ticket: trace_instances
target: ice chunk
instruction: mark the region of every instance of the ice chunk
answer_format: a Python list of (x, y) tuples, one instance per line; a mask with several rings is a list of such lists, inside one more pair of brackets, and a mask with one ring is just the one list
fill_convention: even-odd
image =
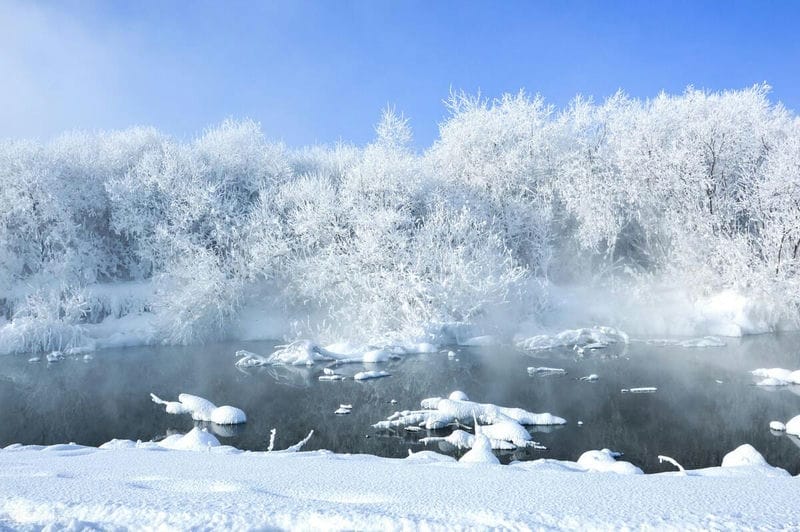
[(564, 375), (567, 373), (565, 369), (561, 368), (545, 367), (528, 367), (527, 371), (529, 375), (538, 375), (542, 376), (559, 375)]
[(637, 387), (635, 388), (620, 389), (622, 393), (632, 393), (637, 394), (650, 393), (654, 393), (658, 390), (656, 387)]
[(388, 372), (384, 371), (365, 371), (363, 372), (356, 373), (353, 377), (354, 380), (360, 381), (392, 376)]
[(64, 360), (65, 356), (63, 352), (59, 351), (54, 351), (46, 355), (46, 358), (47, 362), (51, 363), (60, 361)]
[(769, 427), (771, 430), (778, 431), (782, 431), (780, 432), (786, 431), (786, 425), (783, 423), (779, 421), (772, 421), (769, 423)]
[(599, 378), (600, 377), (596, 374), (590, 374), (590, 375), (582, 377), (579, 379), (580, 381), (593, 382), (598, 380)]
[(469, 400), (466, 394), (460, 390), (456, 390), (451, 393), (448, 397), (448, 399), (456, 401), (467, 401)]

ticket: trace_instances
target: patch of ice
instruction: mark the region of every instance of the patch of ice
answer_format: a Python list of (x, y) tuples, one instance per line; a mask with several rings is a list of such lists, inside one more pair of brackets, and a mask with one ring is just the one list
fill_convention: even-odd
[(526, 372), (530, 375), (548, 376), (555, 375), (564, 375), (567, 373), (565, 369), (561, 368), (545, 367), (528, 367)]
[(590, 375), (582, 377), (580, 377), (579, 381), (592, 382), (599, 380), (599, 376), (596, 374), (590, 374)]
[(353, 377), (354, 380), (361, 381), (371, 379), (375, 379), (379, 378), (388, 377), (392, 375), (385, 371), (365, 371), (363, 372), (356, 373)]
[(786, 425), (783, 423), (779, 421), (772, 421), (769, 423), (769, 427), (771, 430), (778, 431), (782, 431), (780, 432), (786, 431)]
[(448, 397), (448, 399), (455, 401), (467, 401), (469, 400), (467, 394), (462, 391), (458, 390), (452, 392), (451, 393)]
[(634, 388), (627, 388), (621, 389), (622, 393), (645, 394), (646, 393), (654, 393), (657, 391), (657, 387), (636, 387)]

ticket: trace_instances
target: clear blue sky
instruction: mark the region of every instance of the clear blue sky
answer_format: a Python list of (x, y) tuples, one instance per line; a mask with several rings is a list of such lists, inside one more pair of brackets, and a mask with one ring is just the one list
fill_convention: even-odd
[(445, 112), (441, 102), (452, 87), (492, 97), (524, 88), (561, 107), (579, 92), (602, 100), (620, 88), (637, 97), (655, 96), (659, 91), (680, 92), (688, 85), (715, 90), (748, 86), (767, 80), (773, 87), (772, 98), (800, 111), (800, 1), (579, 2), (441, 2), (335, 1), (301, 2), (75, 1), (31, 2), (0, 0), (0, 137), (48, 137), (67, 129), (107, 129), (150, 124), (181, 138), (190, 138), (226, 117), (250, 117), (260, 122), (266, 134), (294, 146), (342, 139), (359, 143), (368, 142), (381, 109), (390, 103), (410, 118), (418, 148), (431, 144)]

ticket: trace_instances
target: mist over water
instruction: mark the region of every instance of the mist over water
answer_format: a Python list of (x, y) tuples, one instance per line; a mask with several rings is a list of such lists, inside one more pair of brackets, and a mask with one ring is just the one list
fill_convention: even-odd
[[(189, 416), (169, 415), (150, 401), (149, 392), (171, 400), (182, 392), (202, 395), (219, 405), (228, 404), (245, 409), (249, 421), (243, 426), (219, 431), (220, 427), (207, 426), (223, 443), (250, 450), (266, 450), (270, 429), (277, 428), (277, 449), (300, 441), (312, 428), (316, 432), (306, 448), (399, 457), (425, 448), (458, 456), (463, 452), (444, 444), (425, 447), (417, 442), (426, 435), (445, 435), (449, 432), (378, 432), (370, 426), (398, 410), (419, 408), (421, 398), (444, 396), (457, 389), (466, 392), (471, 400), (554, 414), (568, 419), (565, 426), (529, 427), (534, 439), (549, 447), (548, 451), (521, 450), (499, 453), (502, 461), (553, 458), (575, 460), (586, 450), (609, 447), (648, 472), (671, 470), (657, 462), (658, 454), (670, 455), (689, 469), (719, 465), (724, 454), (744, 443), (751, 443), (772, 464), (800, 474), (798, 439), (784, 435), (773, 435), (767, 426), (771, 420), (785, 421), (797, 414), (800, 404), (798, 386), (769, 389), (755, 386), (749, 371), (758, 367), (800, 367), (797, 334), (759, 336), (730, 341), (726, 347), (702, 349), (654, 346), (641, 343), (612, 347), (581, 358), (568, 348), (539, 353), (536, 357), (508, 348), (458, 348), (456, 360), (443, 353), (410, 356), (378, 366), (393, 376), (373, 381), (320, 382), (321, 367), (271, 367), (240, 370), (233, 365), (233, 352), (240, 348), (269, 353), (272, 343), (225, 343), (194, 347), (132, 348), (98, 353), (94, 360), (68, 359), (55, 364), (29, 363), (18, 357), (0, 358), (0, 447), (11, 443), (52, 444), (70, 441), (95, 446), (115, 438), (149, 441), (175, 432), (186, 433), (194, 424)], [(566, 368), (567, 376), (530, 377), (525, 369), (530, 365)], [(340, 365), (336, 371), (349, 376), (376, 365)], [(621, 388), (657, 386), (654, 394), (622, 394)], [(333, 414), (340, 404), (353, 404), (352, 414), (341, 416)], [(578, 378), (593, 373), (600, 375), (598, 382), (581, 382)]]

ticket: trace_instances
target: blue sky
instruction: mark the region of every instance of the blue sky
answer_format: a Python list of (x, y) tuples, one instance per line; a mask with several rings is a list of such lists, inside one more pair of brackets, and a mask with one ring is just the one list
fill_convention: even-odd
[(404, 2), (372, 1), (264, 2), (92, 1), (24, 2), (0, 0), (0, 131), (0, 137), (49, 137), (68, 129), (111, 129), (150, 124), (180, 138), (190, 138), (228, 117), (258, 119), (267, 135), (295, 146), (343, 139), (361, 144), (370, 140), (381, 109), (390, 103), (410, 118), (419, 149), (428, 145), (437, 137), (437, 124), (446, 114), (442, 101), (452, 88), (494, 97), (524, 88), (561, 107), (578, 93), (603, 99), (621, 88), (633, 96), (645, 98), (662, 91), (680, 92), (688, 85), (715, 90), (748, 86), (767, 80), (773, 87), (773, 99), (800, 110), (800, 2), (731, 2), (719, 1), (663, 2)]

